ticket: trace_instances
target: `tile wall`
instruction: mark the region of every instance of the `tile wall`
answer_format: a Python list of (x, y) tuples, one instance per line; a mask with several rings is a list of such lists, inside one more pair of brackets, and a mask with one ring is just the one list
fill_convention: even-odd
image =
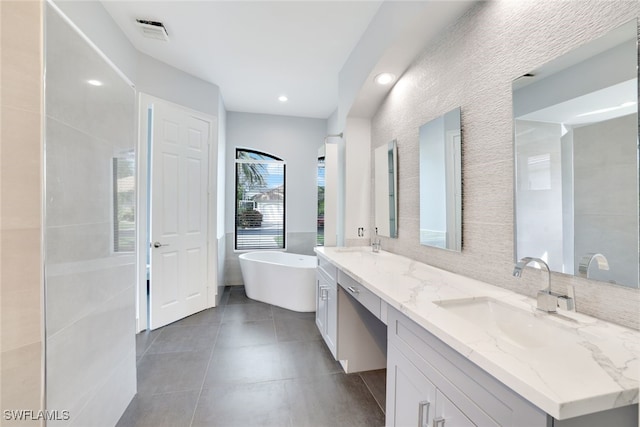
[[(514, 261), (513, 138), (511, 86), (513, 79), (639, 16), (640, 4), (636, 1), (585, 1), (575, 2), (553, 1), (495, 1), (478, 3), (426, 49), (400, 79), (372, 119), (372, 150), (396, 138), (398, 143), (399, 173), (399, 237), (394, 239), (383, 238), (383, 249), (496, 285), (533, 296), (543, 278), (531, 273), (519, 280), (512, 277)], [(424, 123), (458, 106), (462, 109), (463, 250), (459, 253), (419, 246), (419, 199), (418, 129)], [(563, 293), (567, 284), (574, 284), (579, 311), (634, 328), (640, 328), (640, 291), (576, 278), (572, 276), (553, 274), (553, 288)]]
[[(50, 422), (49, 426), (114, 426), (136, 392), (135, 317), (136, 260), (133, 249), (118, 248), (115, 243), (115, 208), (118, 199), (113, 190), (121, 185), (124, 178), (114, 177), (114, 158), (131, 158), (135, 145), (135, 90), (51, 6), (46, 5), (46, 16), (45, 169), (45, 190), (46, 322), (47, 328), (46, 387), (47, 409), (66, 410), (70, 412), (70, 420)], [(88, 80), (98, 80), (102, 85), (91, 85)], [(127, 238), (135, 239), (133, 229)]]

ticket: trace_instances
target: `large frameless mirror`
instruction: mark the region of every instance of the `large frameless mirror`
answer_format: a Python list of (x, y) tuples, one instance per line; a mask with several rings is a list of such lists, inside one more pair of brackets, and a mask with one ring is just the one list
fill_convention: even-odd
[(460, 252), (462, 243), (461, 222), (461, 108), (457, 108), (421, 126), (419, 130), (420, 188), (420, 244), (426, 245)]
[(637, 20), (633, 20), (608, 34), (520, 77), (513, 84), (514, 142), (515, 161), (516, 257), (532, 256), (542, 258), (553, 271), (638, 288), (639, 271), (638, 152), (637, 78), (638, 74)]
[(374, 152), (374, 169), (375, 177), (374, 182), (375, 202), (375, 225), (377, 235), (387, 237), (397, 238), (397, 145), (395, 139), (386, 145), (376, 148)]

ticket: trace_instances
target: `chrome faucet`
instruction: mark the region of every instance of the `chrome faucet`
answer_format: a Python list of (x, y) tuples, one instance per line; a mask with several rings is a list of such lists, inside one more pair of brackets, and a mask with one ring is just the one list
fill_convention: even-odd
[(378, 229), (376, 226), (375, 230), (375, 234), (373, 238), (371, 243), (372, 249), (374, 253), (378, 253), (380, 251), (381, 247), (381, 241), (378, 235)]
[(558, 303), (557, 301), (557, 297), (551, 294), (551, 290), (550, 286), (551, 278), (550, 270), (547, 263), (543, 259), (532, 257), (525, 257), (516, 263), (513, 273), (514, 277), (520, 278), (525, 267), (530, 263), (535, 262), (547, 270), (548, 276), (547, 285), (537, 293), (537, 309), (547, 312), (556, 312)]
[(547, 271), (547, 285), (537, 293), (537, 309), (550, 313), (556, 313), (558, 305), (570, 311), (575, 311), (573, 291), (572, 287), (568, 288), (571, 295), (561, 295), (551, 292), (551, 273), (548, 265), (543, 259), (532, 257), (525, 257), (516, 263), (513, 273), (513, 277), (521, 277), (524, 269), (528, 264), (533, 262), (537, 263)]
[(597, 265), (600, 270), (609, 270), (609, 266), (608, 261), (604, 255), (599, 253), (588, 253), (584, 256), (583, 256), (579, 264), (579, 277), (589, 278), (589, 269), (594, 260), (597, 262)]

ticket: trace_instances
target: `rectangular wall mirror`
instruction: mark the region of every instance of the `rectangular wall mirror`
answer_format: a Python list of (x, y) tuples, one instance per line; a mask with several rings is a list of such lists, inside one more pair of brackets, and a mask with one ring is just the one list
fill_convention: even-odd
[(554, 271), (631, 287), (638, 287), (639, 280), (638, 143), (637, 87), (638, 73), (637, 19), (610, 32), (610, 33), (524, 75), (513, 82), (514, 146), (515, 160), (516, 258), (530, 256), (543, 258)]
[(385, 145), (377, 148), (374, 150), (374, 170), (375, 175), (374, 185), (375, 221), (376, 233), (380, 236), (396, 238), (397, 236), (397, 148), (396, 139)]
[(456, 251), (460, 251), (462, 239), (461, 226), (461, 126), (460, 121), (461, 109), (457, 108), (421, 126), (419, 131), (420, 201), (420, 244)]

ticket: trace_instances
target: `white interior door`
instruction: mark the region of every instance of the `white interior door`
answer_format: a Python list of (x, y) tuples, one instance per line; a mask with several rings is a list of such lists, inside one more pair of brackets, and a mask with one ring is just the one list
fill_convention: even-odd
[(207, 308), (207, 245), (208, 157), (211, 123), (196, 117), (187, 110), (165, 102), (155, 101), (152, 110), (151, 176), (150, 279), (150, 329), (155, 329)]

